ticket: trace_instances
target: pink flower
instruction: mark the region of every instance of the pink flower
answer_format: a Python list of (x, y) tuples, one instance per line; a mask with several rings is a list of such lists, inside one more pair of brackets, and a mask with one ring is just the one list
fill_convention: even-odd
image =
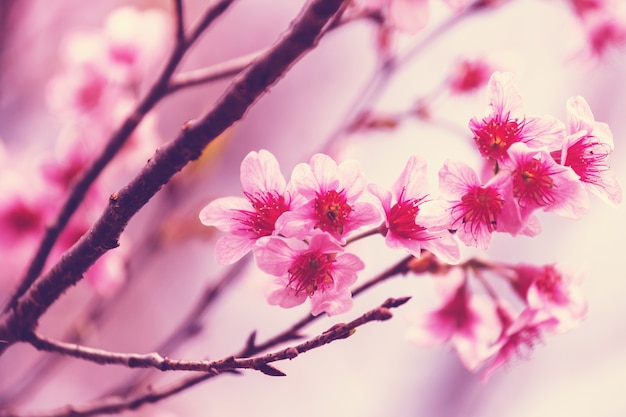
[(386, 245), (392, 248), (403, 248), (409, 251), (414, 256), (419, 257), (422, 250), (429, 250), (443, 261), (451, 264), (458, 263), (460, 255), (456, 241), (446, 228), (443, 209), (440, 214), (435, 211), (439, 208), (437, 202), (426, 201), (428, 184), (425, 161), (412, 156), (408, 161), (400, 176), (389, 191), (375, 185), (370, 185), (370, 190), (380, 201), (386, 217)]
[(546, 150), (529, 148), (525, 143), (515, 143), (508, 150), (510, 158), (502, 167), (510, 172), (514, 196), (518, 202), (524, 219), (537, 209), (542, 209), (563, 216), (573, 218), (579, 218), (587, 212), (589, 205), (588, 195), (578, 177), (571, 168), (558, 165)]
[(622, 190), (614, 171), (610, 170), (605, 161), (614, 149), (612, 133), (606, 123), (596, 122), (587, 102), (581, 97), (573, 97), (568, 100), (567, 104), (568, 116), (567, 115), (568, 135), (558, 161), (565, 166), (571, 167), (585, 185), (588, 190), (606, 202), (612, 205), (620, 204), (622, 198)]
[(610, 13), (597, 13), (587, 19), (587, 34), (590, 52), (597, 57), (603, 57), (611, 47), (623, 47), (626, 43), (626, 24)]
[(486, 184), (482, 185), (475, 171), (465, 164), (448, 160), (439, 173), (440, 189), (448, 199), (450, 203), (450, 210), (451, 221), (448, 228), (456, 230), (460, 240), (467, 245), (487, 249), (491, 240), (491, 234), (495, 231), (505, 231), (515, 235), (521, 230), (523, 225), (518, 206), (513, 199), (511, 183), (505, 173), (501, 173), (491, 178)]
[(358, 165), (355, 161), (347, 161), (337, 165), (333, 159), (324, 154), (315, 154), (310, 160), (310, 164), (302, 163), (297, 165), (292, 172), (291, 185), (296, 193), (293, 195), (292, 210), (281, 216), (276, 223), (276, 228), (280, 234), (301, 239), (306, 239), (313, 234), (315, 230), (320, 230), (328, 233), (339, 242), (343, 242), (346, 235), (360, 228), (379, 224), (381, 220), (381, 214), (372, 204), (358, 201), (365, 189), (366, 183)]
[(0, 244), (6, 256), (6, 250), (15, 248), (24, 245), (30, 246), (36, 242), (44, 231), (46, 224), (51, 218), (56, 208), (53, 196), (44, 191), (42, 184), (32, 178), (25, 178), (16, 172), (7, 169), (0, 171)]
[(480, 366), (490, 352), (490, 347), (497, 339), (500, 332), (500, 324), (496, 315), (494, 305), (490, 300), (483, 296), (470, 293), (470, 288), (463, 274), (450, 274), (446, 277), (437, 279), (440, 299), (438, 303), (440, 307), (418, 317), (417, 324), (409, 330), (408, 337), (420, 345), (434, 346), (449, 342), (455, 349), (465, 367), (469, 370), (473, 370)]
[(524, 309), (514, 320), (512, 314), (505, 309), (501, 307), (497, 309), (504, 327), (504, 330), (499, 340), (492, 348), (494, 359), (482, 372), (481, 378), (484, 382), (499, 369), (509, 363), (515, 356), (523, 358), (527, 358), (531, 350), (538, 342), (542, 342), (543, 331), (552, 331), (557, 324), (557, 320), (553, 318), (545, 316), (542, 312), (529, 308)]
[(290, 308), (301, 304), (309, 297), (311, 301), (312, 314), (317, 315), (325, 311), (329, 316), (347, 312), (352, 306), (352, 300), (349, 288), (357, 279), (357, 272), (365, 268), (363, 263), (355, 254), (343, 253), (343, 248), (339, 245), (326, 233), (320, 232), (313, 236), (308, 244), (295, 238), (289, 240), (278, 237), (268, 237), (260, 239), (253, 250), (258, 267), (265, 272), (278, 277), (274, 282), (276, 287), (268, 293), (268, 302), (273, 305), (279, 305), (284, 308)]
[(494, 161), (501, 162), (508, 158), (507, 151), (512, 144), (522, 142), (533, 148), (544, 146), (554, 149), (559, 149), (563, 143), (564, 129), (561, 122), (549, 116), (527, 116), (523, 113), (522, 104), (522, 99), (512, 81), (512, 75), (508, 73), (494, 72), (491, 77), (488, 84), (489, 105), (491, 109), (489, 114), (481, 120), (472, 117), (468, 125), (474, 135), (474, 139), (482, 156)]
[(114, 10), (108, 15), (103, 32), (103, 36), (106, 42), (106, 53), (113, 72), (120, 81), (133, 83), (140, 81), (146, 73), (163, 55), (170, 37), (170, 27), (168, 14), (158, 9), (150, 9), (141, 11), (131, 7), (121, 7)]
[(515, 287), (527, 303), (530, 308), (542, 311), (546, 316), (555, 318), (558, 322), (558, 331), (565, 331), (577, 326), (584, 317), (587, 311), (587, 303), (583, 294), (579, 277), (569, 273), (565, 273), (554, 265), (535, 266), (522, 264), (515, 267), (516, 277)]
[(603, 9), (606, 5), (606, 0), (569, 0), (570, 4), (574, 10), (576, 14), (580, 17), (584, 17), (587, 13)]
[(240, 259), (251, 250), (257, 240), (262, 237), (274, 234), (276, 221), (280, 215), (289, 209), (290, 203), (289, 195), (285, 193), (286, 184), (285, 179), (280, 170), (278, 162), (272, 154), (264, 149), (258, 152), (250, 152), (241, 163), (240, 174), (243, 193), (246, 198), (236, 197), (224, 197), (215, 200), (202, 209), (199, 216), (202, 223), (208, 226), (213, 226), (228, 233), (216, 243), (216, 253), (217, 261), (222, 264), (232, 264)]
[(459, 94), (472, 92), (478, 89), (487, 83), (493, 71), (492, 65), (484, 59), (463, 59), (456, 63), (454, 70), (448, 81), (451, 91), (456, 94)]

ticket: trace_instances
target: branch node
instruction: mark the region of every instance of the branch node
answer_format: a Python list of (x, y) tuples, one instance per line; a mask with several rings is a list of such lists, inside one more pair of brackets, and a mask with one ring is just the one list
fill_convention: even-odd
[(290, 347), (285, 351), (287, 358), (291, 360), (295, 358), (299, 355), (299, 352), (297, 348), (295, 347)]

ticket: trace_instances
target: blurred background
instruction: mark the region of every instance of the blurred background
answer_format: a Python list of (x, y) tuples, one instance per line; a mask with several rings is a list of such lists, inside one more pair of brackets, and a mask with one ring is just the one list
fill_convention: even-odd
[[(597, 120), (610, 124), (616, 147), (609, 163), (626, 185), (626, 49), (620, 44), (599, 56), (589, 53), (587, 34), (566, 0), (520, 0), (507, 2), (492, 10), (468, 16), (439, 34), (438, 30), (454, 13), (441, 0), (431, 0), (428, 25), (415, 35), (398, 35), (393, 41), (393, 52), (409, 57), (389, 79), (376, 78), (379, 53), (376, 26), (365, 19), (336, 29), (290, 71), (200, 162), (186, 169), (130, 223), (125, 237), (133, 244), (126, 272), (133, 278), (116, 294), (102, 298), (84, 281), (69, 291), (42, 320), (41, 333), (60, 338), (70, 325), (81, 329), (85, 345), (124, 352), (152, 352), (174, 330), (206, 286), (219, 280), (229, 269), (214, 263), (213, 243), (220, 234), (203, 229), (196, 220), (199, 209), (215, 197), (240, 194), (239, 163), (248, 152), (264, 148), (274, 152), (286, 177), (297, 163), (308, 161), (312, 154), (325, 149), (338, 159), (358, 158), (369, 181), (390, 186), (412, 153), (427, 158), (432, 182), (446, 157), (479, 166), (466, 122), (486, 112), (487, 98), (484, 87), (470, 94), (439, 93), (460, 58), (495, 56), (513, 71), (528, 114), (550, 114), (564, 120), (566, 98), (579, 94), (586, 98)], [(567, 415), (571, 416), (626, 416), (626, 328), (624, 324), (626, 281), (623, 260), (624, 207), (612, 208), (592, 196), (590, 214), (576, 222), (551, 215), (540, 216), (544, 232), (533, 238), (496, 236), (486, 254), (463, 248), (463, 256), (538, 264), (557, 262), (583, 274), (590, 312), (580, 327), (564, 335), (550, 336), (533, 350), (530, 360), (517, 361), (485, 382), (465, 370), (450, 347), (422, 348), (404, 338), (413, 313), (429, 301), (429, 278), (397, 277), (358, 297), (349, 314), (318, 321), (305, 332), (313, 336), (336, 323), (353, 319), (390, 297), (413, 296), (411, 302), (395, 312), (394, 320), (363, 326), (355, 335), (276, 366), (288, 375), (278, 379), (255, 372), (222, 376), (166, 400), (122, 415), (149, 416), (264, 415), (282, 416), (297, 415), (471, 417)], [(53, 152), (64, 121), (51, 110), (47, 98), (48, 83), (64, 64), (61, 49), (65, 38), (73, 32), (101, 29), (108, 13), (120, 6), (170, 11), (170, 1), (80, 1), (4, 0), (0, 1), (0, 138), (4, 146), (2, 162), (22, 172), (37, 169), (32, 164)], [(105, 367), (37, 352), (21, 343), (0, 358), (0, 403), (25, 410), (44, 410), (72, 403), (82, 404), (120, 386), (135, 372), (114, 366)], [(203, 319), (202, 332), (170, 354), (185, 359), (220, 358), (240, 350), (253, 329), (261, 341), (308, 313), (308, 304), (288, 311), (267, 305), (263, 293), (267, 278), (249, 264), (234, 284), (228, 286)], [(239, 0), (202, 38), (183, 62), (182, 69), (201, 68), (270, 46), (304, 4), (300, 0)], [(171, 95), (155, 108), (158, 135), (163, 142), (175, 137), (184, 122), (202, 115), (228, 84), (228, 78)], [(419, 98), (428, 104), (430, 118), (404, 117), (394, 129), (377, 129), (336, 136), (373, 82), (382, 93), (368, 102), (381, 114), (400, 114), (414, 107)], [(377, 238), (356, 243), (354, 249), (368, 265), (360, 280), (368, 279), (404, 255), (388, 251)], [(187, 22), (193, 22), (206, 7), (205, 1), (185, 1)], [(96, 325), (84, 318), (95, 303), (106, 311)], [(182, 376), (173, 374), (151, 376), (155, 387)], [(120, 186), (142, 169), (139, 164), (128, 167), (128, 179), (119, 178)], [(10, 293), (12, 283), (2, 283), (0, 300)], [(55, 367), (43, 373), (42, 357)], [(155, 235), (160, 240), (156, 247), (149, 244)], [(149, 85), (141, 82), (139, 95)]]

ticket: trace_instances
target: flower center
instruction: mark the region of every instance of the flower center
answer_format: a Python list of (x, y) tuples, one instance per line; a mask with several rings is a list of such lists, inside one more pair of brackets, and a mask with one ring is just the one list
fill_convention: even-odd
[(340, 235), (344, 232), (344, 225), (353, 208), (347, 202), (344, 191), (339, 192), (332, 190), (322, 194), (318, 194), (314, 204), (314, 210), (317, 220), (315, 227), (327, 232), (334, 232)]
[(273, 192), (257, 193), (244, 193), (252, 205), (254, 211), (239, 210), (242, 217), (238, 219), (244, 226), (243, 230), (249, 231), (261, 237), (271, 235), (275, 228), (275, 222), (281, 214), (288, 210), (287, 205), (283, 196), (274, 191)]
[(609, 168), (604, 162), (610, 152), (607, 145), (605, 150), (603, 144), (596, 142), (587, 142), (582, 138), (567, 149), (566, 159), (564, 163), (565, 166), (570, 166), (583, 182), (592, 183), (597, 184), (601, 182), (600, 173)]
[(508, 149), (513, 143), (521, 141), (523, 124), (518, 122), (517, 119), (510, 120), (507, 115), (504, 119), (499, 115), (488, 120), (483, 119), (483, 124), (478, 128), (472, 128), (474, 135), (474, 139), (482, 156), (495, 160), (502, 160), (506, 158), (506, 154)]
[(9, 209), (5, 214), (5, 222), (7, 223), (9, 230), (12, 230), (16, 235), (20, 235), (29, 233), (33, 233), (39, 230), (42, 225), (42, 221), (41, 214), (21, 201)]
[(552, 265), (546, 265), (542, 272), (536, 279), (534, 284), (539, 292), (554, 302), (558, 303), (562, 303), (567, 301), (560, 289), (562, 282), (562, 274)]
[(537, 159), (530, 159), (525, 161), (514, 171), (512, 180), (513, 184), (513, 193), (518, 199), (521, 206), (527, 206), (529, 202), (541, 206), (547, 206), (555, 202), (555, 198), (552, 192), (555, 186), (551, 176), (552, 173), (547, 166)]
[(504, 200), (497, 190), (492, 187), (485, 188), (476, 186), (463, 196), (460, 203), (453, 207), (453, 211), (460, 211), (459, 216), (455, 221), (461, 218), (463, 224), (470, 224), (474, 232), (478, 229), (480, 225), (486, 225), (489, 231), (492, 232), (496, 229), (498, 216), (502, 210), (504, 204)]
[(418, 233), (426, 229), (416, 223), (416, 218), (419, 213), (419, 206), (425, 198), (403, 200), (405, 191), (404, 188), (397, 202), (391, 209), (388, 216), (389, 226), (389, 230), (396, 235), (408, 239), (415, 238)]
[(295, 290), (297, 294), (304, 291), (307, 295), (311, 296), (317, 290), (324, 290), (333, 285), (332, 270), (332, 264), (335, 262), (336, 254), (331, 254), (316, 252), (306, 252), (297, 257), (294, 262), (288, 270), (289, 278), (289, 286)]
[(455, 330), (464, 333), (471, 333), (471, 328), (475, 317), (469, 309), (468, 306), (468, 296), (466, 284), (462, 284), (457, 290), (453, 296), (436, 314), (444, 321), (454, 324)]

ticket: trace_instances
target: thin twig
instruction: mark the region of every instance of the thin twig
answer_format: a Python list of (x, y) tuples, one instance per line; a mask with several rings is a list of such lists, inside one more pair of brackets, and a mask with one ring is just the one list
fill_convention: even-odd
[[(282, 376), (286, 374), (269, 364), (279, 361), (291, 360), (304, 353), (338, 340), (347, 338), (354, 334), (357, 328), (373, 321), (384, 321), (392, 318), (391, 309), (401, 306), (408, 301), (410, 297), (388, 299), (378, 307), (371, 310), (349, 323), (337, 324), (319, 335), (300, 344), (260, 356), (251, 358), (239, 358), (232, 356), (216, 361), (176, 361), (161, 357), (157, 354), (139, 355), (117, 355), (107, 354), (112, 360), (127, 361), (136, 366), (149, 366), (164, 370), (176, 367), (182, 369), (195, 368), (191, 370), (202, 371), (202, 375), (185, 378), (161, 389), (149, 389), (148, 392), (131, 398), (109, 397), (85, 406), (69, 406), (48, 412), (19, 414), (8, 411), (0, 411), (0, 417), (81, 417), (99, 414), (109, 414), (131, 409), (135, 409), (147, 403), (154, 403), (178, 393), (188, 388), (222, 373), (239, 369), (249, 369), (256, 370), (271, 376)], [(93, 357), (97, 357), (97, 352), (89, 352)]]
[[(232, 284), (240, 275), (241, 271), (249, 264), (252, 258), (251, 254), (249, 254), (234, 265), (228, 270), (224, 276), (215, 283), (206, 287), (204, 291), (186, 317), (170, 335), (156, 350), (162, 355), (169, 355), (172, 353), (188, 339), (198, 334), (202, 328), (202, 317), (214, 302), (227, 286)], [(109, 391), (104, 395), (127, 395), (135, 391), (147, 381), (151, 374), (148, 370), (136, 374), (121, 385)]]
[[(155, 351), (163, 355), (169, 355), (180, 345), (200, 332), (202, 328), (202, 319), (204, 315), (227, 286), (231, 285), (239, 276), (243, 268), (251, 261), (251, 255), (244, 258), (227, 270), (221, 278), (207, 286), (185, 318), (179, 325)], [(48, 355), (41, 358), (23, 379), (0, 394), (0, 408), (16, 404), (26, 395), (46, 382), (45, 376), (63, 364), (63, 359), (69, 359), (69, 357), (53, 358)], [(132, 392), (145, 383), (150, 374), (147, 369), (137, 373), (122, 385), (113, 390), (109, 391), (108, 395), (120, 395)], [(93, 326), (102, 320), (105, 312), (109, 311), (110, 304), (104, 304), (100, 298), (96, 303), (92, 303), (86, 318), (83, 319), (83, 323), (88, 323)], [(84, 326), (79, 323), (64, 336), (62, 340), (66, 340), (68, 345), (81, 344), (84, 338), (84, 332), (79, 329)]]
[[(474, 14), (485, 10), (490, 7), (485, 0), (475, 0), (475, 1), (442, 23), (414, 45), (404, 54), (400, 57), (390, 56), (382, 56), (376, 70), (349, 107), (345, 116), (341, 120), (340, 124), (327, 139), (322, 149), (324, 153), (333, 154), (338, 146), (337, 142), (362, 115), (364, 111), (368, 111), (380, 98), (396, 73), (442, 35)], [(378, 20), (374, 19), (375, 23), (379, 24)]]
[(46, 261), (56, 241), (74, 213), (84, 199), (85, 194), (101, 173), (126, 142), (134, 130), (144, 117), (167, 93), (167, 86), (172, 75), (187, 51), (200, 34), (204, 30), (228, 8), (235, 0), (221, 0), (209, 9), (187, 42), (177, 44), (172, 51), (165, 66), (157, 80), (146, 96), (129, 115), (119, 128), (115, 131), (102, 152), (94, 161), (91, 166), (84, 171), (74, 184), (56, 218), (46, 229), (45, 233), (25, 274), (22, 278), (18, 287), (5, 307), (4, 312), (16, 308), (18, 300), (34, 283), (42, 271)]
[(185, 30), (183, 0), (174, 0), (174, 9), (175, 25), (175, 29), (176, 43), (181, 45), (186, 43), (186, 41), (184, 32)]
[[(303, 338), (300, 332), (303, 328), (324, 316), (325, 315), (315, 315), (308, 314), (295, 323), (287, 329), (269, 338), (261, 343), (256, 344), (256, 332), (253, 332), (249, 337), (243, 350), (237, 356), (242, 357), (246, 357), (254, 355), (272, 348), (283, 343)], [(355, 297), (370, 288), (398, 274), (405, 274), (409, 271), (408, 264), (414, 257), (408, 256), (388, 269), (357, 287), (352, 292), (352, 296)]]
[(11, 343), (28, 336), (36, 326), (39, 319), (64, 291), (81, 280), (85, 271), (106, 252), (118, 246), (118, 239), (132, 217), (179, 171), (191, 161), (198, 158), (206, 146), (236, 122), (240, 120), (252, 105), (309, 50), (316, 46), (329, 21), (348, 4), (348, 0), (311, 0), (288, 30), (267, 52), (236, 77), (211, 110), (201, 119), (187, 123), (177, 137), (162, 148), (160, 148), (139, 174), (124, 188), (111, 196), (108, 206), (100, 217), (80, 240), (62, 256), (49, 272), (40, 277), (14, 304), (12, 308), (0, 315), (0, 338), (10, 342), (0, 346), (1, 355)]
[(178, 74), (172, 77), (171, 81), (168, 87), (168, 95), (182, 89), (191, 87), (207, 83), (238, 74), (248, 66), (256, 59), (266, 53), (268, 49), (263, 49), (249, 54), (216, 64), (209, 67), (193, 70)]

